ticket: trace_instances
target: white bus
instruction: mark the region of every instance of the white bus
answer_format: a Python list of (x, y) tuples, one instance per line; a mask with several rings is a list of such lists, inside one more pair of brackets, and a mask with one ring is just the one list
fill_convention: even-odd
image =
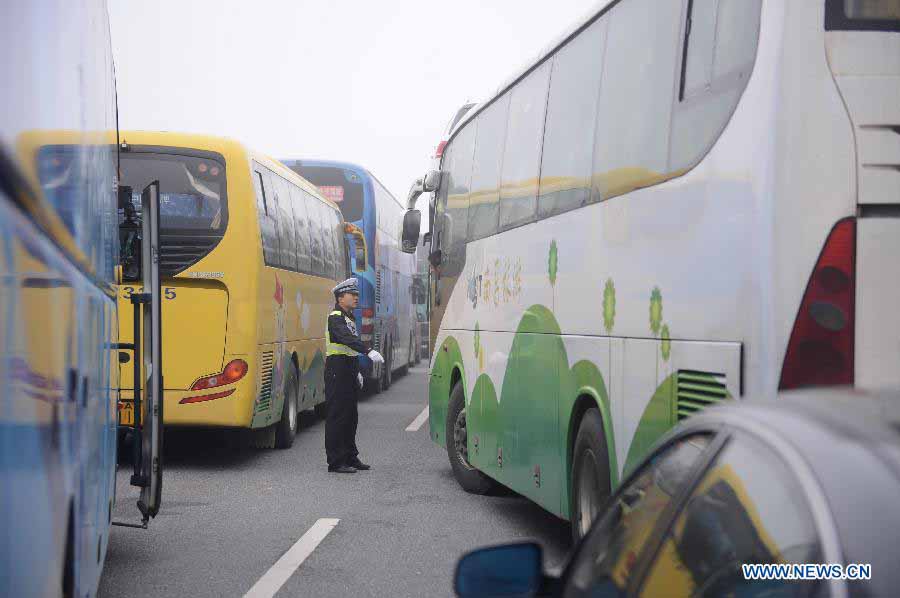
[[(437, 188), (432, 208), (432, 357), (429, 388), (432, 439), (447, 448), (456, 478), (468, 491), (485, 492), (498, 480), (561, 517), (576, 520), (575, 535), (583, 532), (610, 489), (666, 429), (695, 411), (726, 398), (815, 385), (900, 386), (900, 2), (894, 0), (618, 0), (601, 7), (465, 117), (448, 141), (439, 170), (416, 184), (410, 196)], [(406, 213), (404, 237), (416, 233), (418, 213)]]

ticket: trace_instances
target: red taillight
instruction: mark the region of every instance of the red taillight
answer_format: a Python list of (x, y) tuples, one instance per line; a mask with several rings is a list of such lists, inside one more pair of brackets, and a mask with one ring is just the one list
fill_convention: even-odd
[(441, 158), (445, 149), (447, 142), (445, 139), (438, 144), (435, 151), (434, 158)]
[(836, 224), (827, 239), (807, 285), (788, 344), (778, 389), (789, 389), (810, 386), (852, 385), (854, 381), (855, 297), (855, 272), (856, 218), (845, 218)]
[(221, 373), (201, 378), (194, 382), (189, 390), (193, 391), (204, 390), (222, 386), (236, 382), (245, 376), (248, 370), (248, 365), (243, 359), (235, 359), (228, 363)]
[(374, 329), (374, 325), (372, 324), (363, 324), (360, 329), (361, 334), (372, 334)]
[(374, 309), (370, 308), (363, 308), (361, 314), (362, 312), (362, 317), (366, 318), (370, 318), (374, 317)]

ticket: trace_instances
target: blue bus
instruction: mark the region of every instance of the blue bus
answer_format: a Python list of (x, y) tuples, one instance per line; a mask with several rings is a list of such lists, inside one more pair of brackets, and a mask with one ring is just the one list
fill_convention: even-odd
[(117, 118), (115, 77), (105, 0), (0, 2), (0, 79), (5, 83), (0, 108), (0, 536), (0, 596), (87, 596), (96, 594), (107, 547), (115, 497), (118, 434), (117, 423), (119, 360), (115, 286), (119, 238), (117, 218)]
[[(403, 373), (419, 359), (413, 284), (416, 269), (415, 258), (400, 251), (400, 228), (405, 207), (365, 168), (351, 163), (319, 160), (282, 160), (287, 166), (319, 188), (321, 192), (340, 206), (345, 221), (356, 225), (362, 230), (368, 249), (364, 274), (357, 274), (360, 286), (360, 301), (356, 315), (362, 339), (384, 354), (386, 364), (383, 368), (373, 368), (367, 357), (361, 357), (367, 377), (367, 386), (374, 392), (389, 388), (394, 372)], [(352, 271), (363, 271), (355, 261), (355, 251), (351, 251)]]

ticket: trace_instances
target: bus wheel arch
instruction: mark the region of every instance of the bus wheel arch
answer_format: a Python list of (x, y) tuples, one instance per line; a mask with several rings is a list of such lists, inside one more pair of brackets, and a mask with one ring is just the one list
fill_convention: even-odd
[(578, 541), (583, 538), (592, 522), (612, 491), (614, 478), (613, 467), (609, 454), (608, 435), (609, 417), (595, 397), (588, 394), (581, 394), (575, 402), (569, 422), (566, 465), (567, 469), (569, 514), (572, 527), (573, 540)]
[(451, 375), (451, 383), (446, 415), (445, 428), (445, 441), (448, 457), (454, 477), (458, 483), (466, 492), (482, 495), (491, 493), (497, 486), (497, 482), (471, 465), (468, 460), (468, 431), (466, 425), (466, 407), (465, 392), (459, 368), (454, 366)]
[(291, 360), (292, 365), (288, 370), (288, 374), (285, 384), (281, 418), (275, 426), (275, 448), (286, 449), (292, 446), (296, 435), (299, 429), (299, 368), (295, 362), (293, 353)]

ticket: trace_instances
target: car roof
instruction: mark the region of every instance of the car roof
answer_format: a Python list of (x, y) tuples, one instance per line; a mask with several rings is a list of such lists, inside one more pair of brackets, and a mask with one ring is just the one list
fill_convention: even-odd
[(708, 409), (687, 421), (682, 430), (724, 426), (728, 429), (775, 436), (803, 459), (824, 496), (830, 516), (835, 524), (838, 539), (846, 563), (870, 563), (880, 574), (867, 583), (887, 588), (900, 583), (900, 570), (891, 564), (896, 558), (895, 538), (900, 537), (900, 424), (900, 393), (892, 391), (870, 392), (853, 389), (814, 389), (780, 394), (774, 399), (741, 400)]

